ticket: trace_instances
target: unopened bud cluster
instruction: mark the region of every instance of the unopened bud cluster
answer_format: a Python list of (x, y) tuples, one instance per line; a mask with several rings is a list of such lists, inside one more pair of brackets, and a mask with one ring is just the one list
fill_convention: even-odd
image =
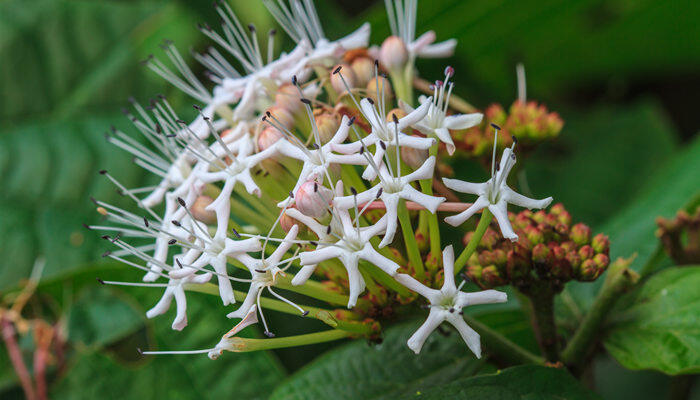
[[(518, 242), (513, 242), (503, 238), (496, 227), (489, 227), (476, 251), (468, 261), (467, 273), (470, 279), (483, 288), (491, 288), (509, 284), (525, 291), (537, 281), (547, 281), (557, 290), (561, 290), (566, 282), (571, 280), (592, 281), (598, 278), (609, 266), (609, 238), (602, 234), (593, 235), (591, 229), (583, 223), (572, 224), (571, 217), (560, 202), (552, 207), (549, 212), (542, 210), (534, 212), (526, 210), (517, 214), (509, 213), (509, 218), (518, 237)], [(464, 238), (464, 242), (468, 243), (474, 233), (470, 231)]]
[(678, 211), (675, 217), (670, 219), (666, 219), (662, 217), (658, 217), (656, 221), (658, 227), (656, 231), (656, 235), (660, 240), (666, 252), (677, 264), (681, 265), (696, 264), (700, 263), (700, 205), (692, 215), (684, 210)]
[(455, 143), (458, 149), (467, 155), (478, 157), (488, 154), (492, 146), (493, 136), (491, 124), (495, 124), (502, 129), (499, 134), (499, 148), (511, 146), (514, 138), (526, 148), (557, 137), (563, 126), (563, 122), (557, 112), (549, 112), (545, 106), (534, 101), (523, 102), (516, 100), (507, 111), (500, 104), (493, 104), (484, 111), (484, 118), (481, 124), (467, 130), (455, 134)]

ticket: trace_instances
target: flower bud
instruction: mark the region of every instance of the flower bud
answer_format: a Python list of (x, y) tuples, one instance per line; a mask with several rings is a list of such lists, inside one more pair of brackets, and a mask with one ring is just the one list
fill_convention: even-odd
[(483, 268), (479, 265), (470, 265), (467, 269), (467, 274), (472, 281), (476, 282), (480, 282), (482, 277), (482, 270)]
[(486, 232), (485, 232), (479, 245), (484, 247), (488, 249), (495, 247), (499, 240), (499, 233), (494, 230), (490, 228), (487, 228)]
[(304, 226), (301, 224), (295, 219), (291, 217), (285, 212), (281, 217), (279, 221), (280, 226), (285, 232), (289, 232), (292, 228), (295, 225)]
[(570, 263), (566, 258), (566, 255), (562, 258), (555, 261), (552, 265), (550, 271), (553, 276), (561, 280), (566, 281), (570, 280), (573, 276), (574, 272)]
[(593, 281), (598, 277), (599, 273), (598, 269), (595, 263), (591, 258), (587, 260), (583, 261), (576, 275), (578, 280), (585, 281)]
[[(408, 147), (403, 147), (400, 154), (402, 161), (412, 168), (415, 169), (419, 168), (429, 157), (429, 149), (421, 150)], [(418, 135), (410, 135), (416, 137)]]
[(366, 87), (367, 92), (367, 96), (376, 102), (378, 101), (377, 97), (377, 93), (379, 93), (379, 96), (383, 96), (386, 102), (388, 103), (392, 96), (392, 90), (391, 85), (387, 79), (383, 77), (379, 76), (380, 77), (373, 77), (368, 83)]
[(577, 252), (568, 252), (566, 255), (566, 259), (569, 263), (574, 269), (579, 268), (581, 264), (581, 258)]
[(259, 151), (262, 151), (272, 146), (278, 141), (284, 137), (284, 136), (280, 131), (275, 128), (271, 126), (267, 126), (262, 130), (258, 136), (257, 142)]
[[(342, 94), (346, 92), (346, 88), (345, 83), (351, 88), (357, 87), (357, 79), (353, 70), (349, 65), (345, 64), (338, 64), (333, 67), (331, 71), (335, 71), (339, 68), (341, 68), (341, 73), (330, 73), (330, 81), (333, 88), (338, 94)], [(343, 81), (344, 78), (345, 84)]]
[(500, 286), (505, 284), (505, 280), (501, 275), (495, 265), (490, 265), (482, 269), (482, 275), (480, 280), (485, 287), (495, 287)]
[(351, 63), (351, 68), (355, 75), (357, 87), (365, 87), (367, 85), (374, 75), (374, 62), (370, 58), (364, 57), (358, 57)]
[(297, 191), (294, 198), (298, 210), (305, 215), (315, 218), (321, 218), (327, 215), (328, 208), (333, 198), (333, 194), (331, 190), (319, 184), (318, 182), (311, 180), (302, 184)]
[(571, 239), (578, 245), (581, 246), (589, 243), (591, 236), (591, 229), (586, 225), (582, 223), (578, 223), (571, 228), (570, 235)]
[(323, 144), (327, 143), (334, 136), (338, 129), (340, 125), (340, 121), (337, 115), (327, 112), (322, 112), (315, 116), (315, 119), (317, 126), (321, 142)]
[(271, 122), (275, 124), (279, 124), (288, 129), (292, 129), (295, 123), (294, 118), (291, 112), (286, 108), (278, 105), (274, 105), (267, 109), (267, 111), (271, 116)]
[(599, 269), (601, 273), (608, 267), (609, 263), (609, 258), (606, 254), (598, 253), (593, 259), (593, 260), (596, 265)]
[(492, 258), (493, 262), (499, 269), (505, 266), (508, 260), (507, 252), (502, 249), (495, 249), (492, 253)]
[(489, 265), (494, 264), (494, 263), (491, 251), (486, 250), (481, 252), (478, 255), (478, 260), (481, 265)]
[(541, 224), (545, 223), (545, 219), (547, 215), (547, 213), (543, 210), (539, 210), (533, 214), (532, 217), (533, 220), (538, 223)]
[(582, 260), (586, 260), (591, 259), (595, 256), (595, 252), (591, 245), (585, 245), (579, 249), (578, 253)]
[(577, 251), (577, 247), (575, 243), (572, 241), (567, 241), (560, 244), (560, 246), (564, 251), (569, 252), (575, 252)]
[(596, 253), (602, 253), (607, 254), (609, 251), (610, 242), (608, 237), (603, 234), (598, 234), (594, 236), (591, 242), (591, 246)]
[(535, 246), (532, 250), (532, 259), (534, 263), (545, 265), (543, 264), (547, 264), (551, 254), (550, 248), (544, 244), (540, 243)]
[(293, 84), (289, 83), (285, 83), (279, 87), (275, 96), (275, 105), (285, 109), (292, 114), (296, 114), (302, 110), (303, 105), (300, 100), (301, 99), (299, 91)]
[(526, 238), (527, 238), (531, 245), (536, 245), (544, 242), (544, 236), (542, 231), (531, 225), (527, 225), (523, 230)]
[(216, 212), (207, 210), (204, 209), (213, 203), (214, 199), (208, 196), (200, 195), (195, 200), (192, 205), (190, 209), (191, 214), (195, 219), (204, 223), (208, 225), (212, 225), (216, 223)]
[(379, 55), (380, 61), (388, 70), (395, 71), (403, 68), (408, 60), (408, 51), (403, 40), (396, 36), (389, 36), (382, 44)]
[(511, 281), (520, 281), (527, 278), (530, 273), (530, 263), (528, 259), (526, 250), (520, 246), (515, 246), (507, 255), (507, 274)]

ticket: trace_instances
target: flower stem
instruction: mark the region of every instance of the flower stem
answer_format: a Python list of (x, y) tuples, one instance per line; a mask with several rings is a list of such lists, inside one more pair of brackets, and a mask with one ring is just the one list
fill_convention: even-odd
[[(442, 251), (441, 242), (437, 213), (433, 214), (426, 210), (425, 211), (421, 211), (427, 215), (428, 220), (430, 243), (430, 252), (438, 258)], [(432, 179), (420, 180), (420, 185), (422, 192), (429, 195), (433, 195), (432, 183)], [(431, 147), (429, 152), (431, 156), (436, 156), (438, 151), (438, 145), (437, 143)]]
[(532, 306), (532, 311), (533, 327), (537, 341), (547, 361), (554, 362), (559, 361), (559, 347), (557, 329), (554, 314), (554, 291), (547, 285), (540, 285), (540, 287), (535, 288), (528, 293)]
[(401, 226), (407, 253), (410, 263), (415, 270), (417, 278), (422, 281), (425, 277), (424, 267), (414, 232), (411, 223), (410, 217), (404, 200), (401, 200), (398, 207), (398, 216)]
[(455, 274), (459, 274), (461, 270), (476, 249), (493, 217), (490, 211), (486, 207), (483, 211), (478, 225), (470, 241), (455, 262), (454, 269)]
[(348, 302), (348, 296), (335, 292), (329, 290), (319, 282), (308, 280), (302, 285), (295, 286), (291, 284), (292, 277), (286, 275), (284, 276), (278, 276), (276, 279), (276, 286), (280, 288), (295, 292), (301, 294), (335, 305), (340, 305), (345, 306)]
[(347, 338), (354, 335), (352, 332), (336, 329), (333, 329), (320, 332), (291, 336), (277, 338), (261, 339), (256, 339), (236, 337), (231, 338), (231, 351), (238, 352), (246, 352), (284, 348), (322, 343)]
[(639, 274), (628, 268), (629, 262), (625, 260), (618, 260), (610, 265), (604, 285), (595, 300), (590, 310), (580, 324), (578, 329), (562, 353), (562, 359), (566, 364), (574, 367), (579, 366), (588, 354), (593, 346), (600, 337), (599, 333), (602, 325), (605, 321), (606, 317), (622, 293), (634, 285), (639, 279)]
[(544, 359), (534, 354), (511, 341), (501, 334), (469, 316), (465, 315), (465, 320), (471, 327), (477, 331), (483, 340), (485, 347), (499, 359), (509, 364), (544, 364)]

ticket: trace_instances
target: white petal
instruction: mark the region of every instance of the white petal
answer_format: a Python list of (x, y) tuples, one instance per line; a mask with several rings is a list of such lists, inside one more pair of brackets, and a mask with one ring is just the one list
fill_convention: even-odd
[(470, 327), (466, 323), (462, 317), (462, 316), (457, 313), (452, 313), (447, 319), (457, 330), (464, 341), (477, 358), (481, 358), (481, 350), (480, 335)]
[(399, 119), (398, 126), (399, 131), (403, 131), (405, 128), (410, 126), (424, 119), (428, 112), (432, 104), (432, 98), (429, 98), (414, 110), (403, 117)]
[(443, 251), (443, 262), (444, 282), (442, 287), (443, 289), (456, 290), (455, 282), (454, 277), (454, 253), (453, 246), (449, 244)]
[(317, 265), (306, 265), (301, 268), (295, 275), (291, 282), (293, 286), (298, 286), (304, 284), (311, 276), (316, 269)]
[(424, 285), (409, 275), (405, 274), (397, 274), (394, 278), (395, 280), (410, 290), (415, 292), (428, 299), (433, 298), (439, 294), (439, 291), (430, 288)]
[(514, 232), (508, 217), (506, 207), (506, 202), (502, 200), (495, 205), (489, 205), (489, 211), (493, 214), (497, 221), (501, 230), (503, 237), (504, 237), (512, 241), (517, 241), (519, 236)]
[(456, 47), (457, 43), (456, 39), (450, 39), (445, 41), (438, 43), (422, 47), (417, 53), (418, 56), (424, 58), (444, 58), (452, 56)]
[(464, 307), (472, 305), (485, 304), (503, 303), (507, 301), (507, 294), (503, 292), (491, 289), (477, 292), (473, 292), (467, 293), (463, 292), (459, 294), (459, 306)]
[(423, 345), (429, 336), (445, 319), (444, 312), (439, 310), (431, 309), (428, 317), (426, 320), (412, 336), (407, 340), (407, 346), (417, 354), (419, 354)]
[(544, 199), (539, 200), (530, 198), (520, 194), (514, 191), (510, 188), (505, 186), (500, 189), (502, 193), (501, 198), (503, 199), (508, 203), (523, 207), (530, 209), (542, 209), (547, 207), (552, 201), (552, 197), (548, 197)]
[(372, 246), (371, 244), (367, 243), (363, 249), (359, 253), (359, 257), (373, 264), (381, 269), (385, 272), (390, 275), (396, 275), (396, 271), (399, 269), (399, 265), (378, 253)]
[(450, 134), (449, 130), (446, 128), (438, 128), (434, 130), (435, 135), (445, 144), (449, 155), (452, 155), (455, 151), (456, 148)]
[(473, 113), (469, 114), (462, 114), (452, 115), (445, 117), (443, 125), (449, 129), (466, 129), (477, 125), (481, 122), (483, 118), (483, 114), (479, 113)]
[(453, 226), (459, 226), (472, 216), (477, 212), (485, 207), (489, 206), (489, 202), (485, 198), (480, 196), (469, 208), (462, 212), (458, 214), (445, 218), (444, 221)]
[(443, 178), (443, 182), (448, 188), (456, 191), (461, 193), (465, 193), (477, 195), (483, 195), (487, 186), (487, 183), (473, 183), (455, 179)]

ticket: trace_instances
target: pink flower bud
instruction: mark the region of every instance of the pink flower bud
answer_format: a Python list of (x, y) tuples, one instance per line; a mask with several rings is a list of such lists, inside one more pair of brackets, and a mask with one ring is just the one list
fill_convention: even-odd
[(190, 209), (190, 211), (195, 219), (209, 225), (212, 225), (216, 223), (216, 213), (213, 211), (209, 211), (205, 209), (208, 206), (213, 203), (214, 199), (208, 196), (202, 195), (197, 197)]
[(274, 105), (268, 109), (266, 113), (270, 113), (270, 117), (268, 119), (270, 124), (280, 125), (290, 130), (294, 125), (294, 118), (291, 112), (286, 108), (278, 105)]
[[(366, 87), (367, 92), (367, 96), (376, 102), (378, 101), (377, 96), (378, 92), (380, 97), (383, 95), (384, 99), (388, 104), (388, 100), (392, 98), (392, 90), (391, 85), (387, 79), (381, 76), (379, 77), (373, 77), (368, 83)], [(396, 117), (399, 117), (398, 113)]]
[(294, 225), (298, 225), (302, 226), (302, 225), (298, 223), (298, 221), (286, 214), (286, 211), (281, 217), (279, 222), (280, 226), (285, 232), (289, 232)]
[(322, 112), (315, 116), (315, 120), (318, 128), (320, 139), (323, 144), (327, 143), (336, 133), (340, 125), (340, 120), (337, 114), (334, 114), (326, 112)]
[(351, 67), (355, 75), (356, 81), (356, 85), (359, 87), (365, 87), (374, 75), (374, 65), (373, 61), (369, 58), (365, 57), (359, 57), (352, 61)]
[(382, 64), (389, 70), (397, 70), (403, 68), (408, 60), (408, 51), (403, 41), (398, 36), (389, 36), (382, 44), (379, 57)]
[(277, 91), (275, 95), (275, 105), (285, 109), (292, 114), (296, 114), (301, 111), (303, 105), (300, 100), (300, 96), (299, 91), (295, 86), (289, 83), (287, 83), (280, 86)]
[(333, 198), (333, 192), (329, 189), (312, 180), (306, 182), (299, 187), (294, 197), (297, 209), (305, 215), (315, 218), (322, 218), (327, 214), (329, 206)]
[[(339, 64), (334, 66), (331, 70), (330, 81), (333, 88), (338, 94), (342, 94), (346, 92), (345, 83), (351, 88), (356, 87), (357, 83), (357, 79), (353, 70), (349, 65), (345, 64)], [(339, 73), (334, 73), (339, 67), (340, 69)], [(345, 81), (343, 84), (343, 78)]]
[(262, 151), (272, 146), (278, 141), (285, 136), (278, 130), (272, 126), (268, 126), (262, 130), (258, 136), (257, 142), (259, 150)]

